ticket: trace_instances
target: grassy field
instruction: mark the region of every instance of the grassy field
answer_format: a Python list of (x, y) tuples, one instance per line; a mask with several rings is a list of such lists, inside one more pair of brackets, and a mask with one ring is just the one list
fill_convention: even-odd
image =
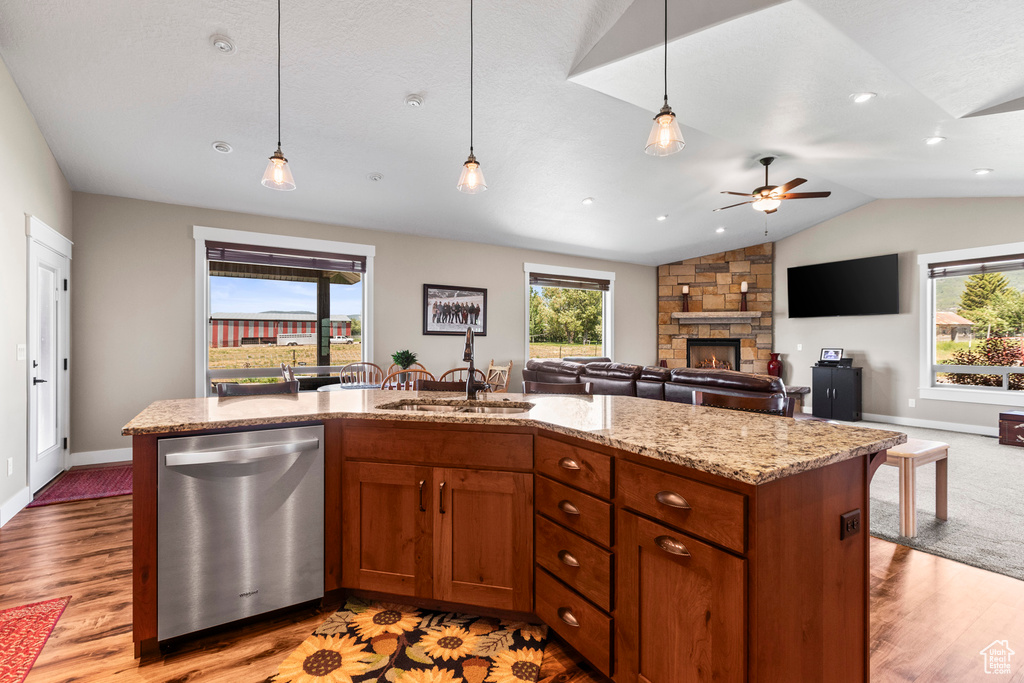
[[(316, 346), (307, 346), (248, 345), (239, 347), (209, 348), (209, 368), (215, 369), (279, 367), (281, 363), (291, 364), (298, 371), (301, 363), (310, 366), (316, 366)], [(343, 365), (361, 360), (361, 343), (357, 342), (349, 345), (331, 345), (331, 365)]]
[(530, 343), (530, 358), (538, 359), (543, 358), (561, 358), (569, 356), (600, 357), (602, 349), (601, 344), (576, 345), (552, 343), (535, 343)]
[(938, 362), (951, 359), (954, 352), (956, 351), (968, 349), (968, 342), (938, 341), (940, 342), (936, 342), (936, 358)]

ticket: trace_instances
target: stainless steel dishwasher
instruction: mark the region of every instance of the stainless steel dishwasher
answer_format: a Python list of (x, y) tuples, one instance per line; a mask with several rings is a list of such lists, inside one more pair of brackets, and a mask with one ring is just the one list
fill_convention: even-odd
[(324, 454), (322, 425), (291, 428), (162, 439), (158, 443), (158, 641), (324, 596)]

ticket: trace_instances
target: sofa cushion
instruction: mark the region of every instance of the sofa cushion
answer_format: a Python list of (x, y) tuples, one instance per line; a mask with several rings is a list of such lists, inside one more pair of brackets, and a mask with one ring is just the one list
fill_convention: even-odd
[(716, 369), (676, 368), (671, 370), (671, 382), (693, 386), (698, 388), (703, 387), (763, 393), (785, 393), (785, 388), (781, 379), (773, 376)]
[(583, 376), (588, 377), (625, 380), (634, 380), (638, 378), (642, 369), (641, 366), (608, 362), (593, 362), (583, 366)]
[(651, 381), (666, 382), (670, 381), (671, 375), (671, 371), (668, 367), (652, 366), (642, 367), (641, 373), (639, 378), (640, 380)]
[(560, 360), (584, 364), (588, 364), (598, 362), (611, 362), (611, 359), (607, 357), (565, 357)]

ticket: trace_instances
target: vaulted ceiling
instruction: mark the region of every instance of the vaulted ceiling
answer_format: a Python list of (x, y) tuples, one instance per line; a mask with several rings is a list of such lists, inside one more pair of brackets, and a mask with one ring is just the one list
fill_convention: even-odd
[[(105, 3), (0, 1), (0, 52), (74, 190), (654, 264), (764, 241), (783, 237), (881, 197), (1021, 196), (1024, 188), (1024, 4), (1017, 0), (686, 0), (669, 0), (669, 98), (688, 144), (678, 155), (658, 159), (642, 153), (652, 116), (662, 104), (662, 0), (476, 1), (476, 150), (491, 189), (479, 195), (463, 195), (454, 188), (469, 146), (469, 1), (410, 0), (282, 3), (283, 146), (299, 187), (291, 193), (269, 191), (258, 182), (276, 142), (275, 2), (271, 0), (114, 0)], [(749, 191), (763, 182), (758, 157), (778, 156), (770, 175), (775, 185), (799, 176), (810, 180), (799, 191), (832, 190), (828, 199), (787, 202), (768, 218), (744, 206), (713, 214), (712, 209), (732, 203), (720, 190)], [(210, 42), (215, 33), (229, 36), (237, 50), (223, 55)], [(849, 95), (866, 90), (879, 96), (855, 105)], [(408, 107), (403, 101), (412, 92), (423, 96), (422, 107)], [(230, 142), (231, 154), (214, 152), (213, 141)], [(940, 145), (924, 145), (929, 136), (946, 137)]]

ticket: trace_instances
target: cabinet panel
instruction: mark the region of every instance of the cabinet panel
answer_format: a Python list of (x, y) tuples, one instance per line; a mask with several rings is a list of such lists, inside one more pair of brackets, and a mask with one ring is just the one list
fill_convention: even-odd
[(575, 531), (608, 547), (612, 546), (612, 508), (611, 504), (539, 475), (536, 479), (536, 511)]
[(436, 599), (510, 610), (531, 611), (533, 603), (532, 578), (533, 538), (531, 525), (533, 503), (532, 474), (437, 468), (433, 474), (433, 488), (438, 497), (434, 515), (436, 529), (434, 595)]
[(606, 611), (611, 611), (612, 553), (607, 551), (537, 514), (535, 522), (536, 536), (536, 562)]
[(432, 531), (429, 510), (431, 499), (431, 469), (401, 465), (345, 462), (342, 472), (343, 503), (342, 544), (342, 580), (345, 587), (424, 597), (430, 597)]
[(538, 435), (535, 440), (535, 463), (536, 471), (552, 478), (607, 499), (612, 497), (612, 458), (607, 455)]
[(605, 614), (559, 582), (542, 569), (537, 569), (537, 616), (561, 636), (593, 665), (606, 675), (611, 675), (612, 629), (612, 620)]
[(746, 561), (666, 527), (625, 512), (618, 514), (619, 528), (616, 645), (618, 656), (618, 680), (631, 683), (689, 683), (709, 681), (738, 682), (746, 678), (745, 586), (746, 582)]
[(343, 434), (343, 451), (346, 459), (370, 460), (376, 462), (401, 462), (435, 466), (492, 467), (502, 469), (533, 469), (533, 435), (496, 432), (483, 432), (402, 427), (351, 426), (345, 428)]

